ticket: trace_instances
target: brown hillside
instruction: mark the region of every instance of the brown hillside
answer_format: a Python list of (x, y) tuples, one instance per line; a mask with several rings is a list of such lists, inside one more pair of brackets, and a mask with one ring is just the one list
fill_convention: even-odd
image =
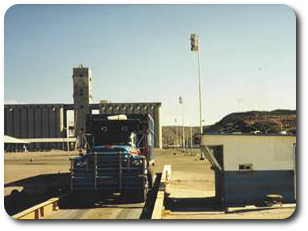
[[(253, 111), (232, 113), (228, 115), (223, 118), (218, 122), (213, 125), (204, 127), (206, 133), (249, 133), (272, 134), (277, 134), (284, 131), (289, 134), (296, 134), (296, 110), (284, 110), (279, 109), (271, 111)], [(177, 144), (176, 139), (176, 126), (163, 126), (162, 131), (164, 144)], [(178, 144), (180, 144), (179, 137), (182, 137), (182, 127), (178, 125)], [(185, 136), (190, 138), (190, 127), (185, 127)], [(199, 132), (199, 127), (193, 127), (193, 136)]]

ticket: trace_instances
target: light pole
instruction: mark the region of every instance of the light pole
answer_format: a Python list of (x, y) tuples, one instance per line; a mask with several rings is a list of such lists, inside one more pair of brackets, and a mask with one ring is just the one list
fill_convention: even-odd
[(179, 98), (179, 102), (182, 106), (182, 145), (184, 152), (185, 150), (184, 151), (185, 146), (185, 141), (184, 126), (184, 104), (183, 99), (180, 95)]
[(175, 147), (177, 148), (178, 144), (178, 131), (177, 120), (175, 117), (174, 121), (176, 126), (176, 143)]
[[(200, 141), (201, 143), (202, 133), (203, 135), (202, 117), (202, 96), (201, 91), (202, 93), (201, 84), (201, 72), (200, 49), (199, 38), (196, 34), (192, 33), (190, 37), (191, 45), (191, 51), (193, 52), (197, 52), (198, 56), (198, 74), (199, 100), (199, 114), (200, 132)], [(204, 155), (201, 149), (201, 155), (200, 159), (202, 160), (204, 159)]]
[(190, 134), (190, 142), (191, 156), (193, 152), (192, 153), (193, 147), (193, 141), (192, 134), (193, 134), (192, 130), (192, 126), (191, 125)]

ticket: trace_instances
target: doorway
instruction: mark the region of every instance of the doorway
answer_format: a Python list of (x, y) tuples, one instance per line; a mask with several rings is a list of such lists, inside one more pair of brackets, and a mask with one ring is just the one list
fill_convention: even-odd
[(215, 171), (215, 196), (218, 202), (223, 203), (224, 201), (224, 179), (223, 175), (224, 169), (224, 158), (223, 145), (216, 145), (214, 146), (208, 146), (208, 147), (212, 154), (212, 158), (214, 158), (217, 160), (213, 161), (209, 161), (212, 163), (218, 163), (220, 167), (220, 168), (213, 166), (213, 170)]

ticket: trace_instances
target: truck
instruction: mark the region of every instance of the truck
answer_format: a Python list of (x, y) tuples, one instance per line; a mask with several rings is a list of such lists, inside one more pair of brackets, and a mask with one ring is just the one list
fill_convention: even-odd
[(93, 191), (105, 194), (115, 193), (127, 195), (127, 197), (143, 202), (146, 200), (148, 190), (154, 186), (155, 177), (154, 144), (154, 121), (149, 114), (137, 114), (115, 115), (98, 114), (94, 115), (88, 115), (86, 121), (86, 129), (85, 136), (88, 147), (84, 155), (81, 155), (71, 159), (70, 174), (70, 188), (73, 193), (83, 193)]

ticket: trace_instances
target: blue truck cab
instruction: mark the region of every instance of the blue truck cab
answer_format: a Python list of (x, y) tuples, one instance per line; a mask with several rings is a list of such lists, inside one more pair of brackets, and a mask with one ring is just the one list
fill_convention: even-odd
[(126, 194), (135, 198), (141, 201), (145, 201), (148, 190), (152, 188), (155, 180), (154, 161), (154, 122), (149, 114), (139, 115), (141, 114), (131, 114), (129, 115), (89, 115), (87, 118), (86, 139), (89, 146), (85, 155), (76, 157), (71, 160), (71, 169), (70, 167), (71, 178), (70, 187), (73, 192), (80, 191), (99, 191)]

